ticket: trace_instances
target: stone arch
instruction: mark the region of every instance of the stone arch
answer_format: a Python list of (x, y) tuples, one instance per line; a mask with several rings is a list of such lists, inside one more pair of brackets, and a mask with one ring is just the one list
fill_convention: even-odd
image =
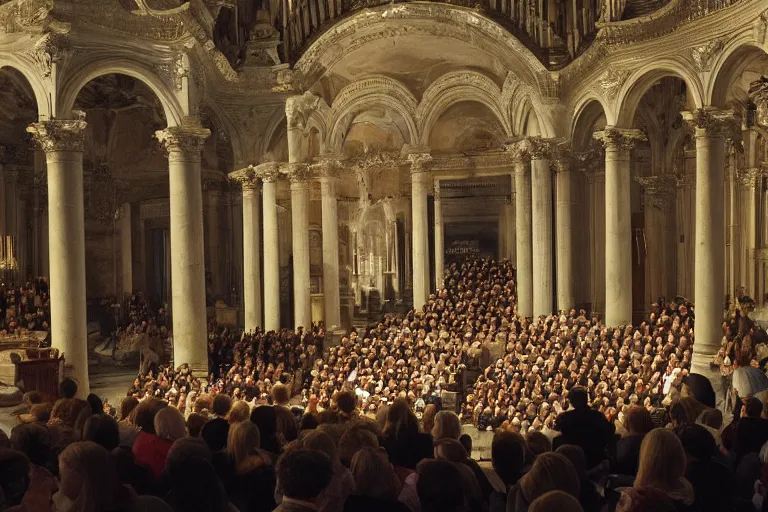
[(606, 125), (614, 125), (616, 121), (610, 105), (603, 96), (592, 90), (588, 90), (583, 93), (575, 100), (570, 118), (570, 126), (569, 137), (573, 140), (578, 138), (579, 133), (576, 129), (584, 115), (588, 115), (594, 109), (599, 106), (606, 118)]
[(751, 31), (734, 39), (725, 45), (717, 60), (713, 63), (709, 82), (706, 85), (705, 96), (708, 105), (719, 107), (727, 107), (726, 102), (729, 87), (734, 77), (741, 73), (754, 59), (768, 55), (767, 51), (753, 40)]
[(664, 59), (642, 67), (630, 75), (622, 87), (616, 99), (616, 127), (628, 128), (632, 126), (637, 108), (643, 96), (654, 83), (665, 76), (673, 76), (681, 79), (686, 85), (688, 93), (693, 103), (690, 108), (702, 108), (704, 104), (704, 98), (703, 87), (699, 78), (686, 61), (682, 60)]
[(455, 71), (442, 76), (431, 85), (424, 94), (415, 114), (421, 139), (420, 144), (426, 145), (436, 122), (447, 109), (459, 102), (468, 101), (480, 103), (488, 108), (498, 119), (505, 131), (504, 136), (508, 137), (512, 135), (511, 123), (501, 103), (502, 90), (489, 78), (479, 73), (470, 71)]
[(594, 126), (601, 116), (606, 117), (606, 124), (610, 125), (612, 120), (608, 116), (605, 103), (596, 95), (583, 97), (577, 105), (571, 120), (570, 137), (573, 143), (574, 149), (583, 149), (587, 147), (592, 139), (592, 132), (588, 130)]
[[(261, 146), (257, 151), (256, 155), (260, 163), (268, 162), (269, 159), (277, 157), (277, 155), (270, 155), (267, 160), (264, 160), (266, 153), (273, 153), (276, 147), (277, 140), (281, 137), (287, 141), (287, 121), (285, 113), (285, 109), (276, 109), (270, 117), (267, 123), (263, 138), (261, 140)], [(287, 152), (285, 158), (287, 162)]]
[(217, 130), (225, 134), (231, 147), (232, 157), (235, 169), (244, 164), (245, 155), (241, 146), (241, 141), (236, 129), (232, 124), (229, 119), (218, 107), (214, 102), (206, 101), (201, 107), (201, 116), (206, 115), (210, 118), (211, 123), (215, 126)]
[(162, 106), (166, 121), (169, 126), (179, 126), (188, 115), (183, 108), (174, 91), (157, 73), (147, 66), (123, 57), (117, 58), (102, 58), (95, 61), (91, 60), (83, 62), (80, 67), (67, 77), (59, 90), (60, 100), (56, 108), (55, 116), (66, 118), (72, 110), (78, 96), (83, 87), (95, 78), (110, 74), (120, 74), (132, 77), (144, 83), (158, 98)]
[(14, 56), (4, 56), (0, 58), (0, 69), (9, 68), (17, 72), (24, 77), (32, 92), (34, 97), (37, 109), (38, 117), (42, 119), (53, 117), (53, 106), (51, 100), (51, 95), (47, 86), (38, 73), (28, 66), (22, 61)]
[(336, 152), (340, 152), (347, 131), (353, 119), (353, 114), (358, 111), (378, 105), (389, 107), (401, 116), (407, 127), (409, 144), (419, 140), (419, 134), (415, 119), (417, 104), (416, 100), (406, 87), (395, 80), (382, 76), (376, 76), (354, 82), (343, 88), (334, 101), (329, 117), (330, 137), (326, 149)]

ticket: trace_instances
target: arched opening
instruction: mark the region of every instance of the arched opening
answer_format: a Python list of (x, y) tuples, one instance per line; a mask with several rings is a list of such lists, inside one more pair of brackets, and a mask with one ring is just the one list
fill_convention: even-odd
[(768, 301), (768, 282), (765, 272), (768, 268), (768, 259), (762, 249), (768, 248), (768, 183), (763, 170), (768, 160), (768, 86), (764, 78), (768, 73), (768, 54), (760, 48), (749, 46), (742, 46), (733, 51), (723, 62), (714, 75), (711, 92), (711, 102), (713, 106), (734, 111), (742, 120), (741, 146), (738, 151), (731, 151), (727, 167), (726, 224), (731, 244), (726, 248), (727, 282), (728, 295), (754, 299), (760, 310), (757, 316), (763, 319)]
[(575, 204), (587, 205), (583, 214), (572, 215), (573, 245), (578, 248), (583, 241), (587, 242), (587, 250), (573, 250), (573, 274), (575, 279), (574, 288), (576, 303), (585, 310), (602, 315), (605, 311), (605, 203), (604, 156), (602, 149), (593, 136), (594, 132), (602, 130), (606, 127), (606, 114), (600, 102), (592, 99), (582, 107), (575, 120), (572, 137), (576, 172), (571, 172), (572, 192)]
[(642, 268), (633, 266), (633, 290), (635, 294), (635, 311), (638, 300), (644, 306), (640, 313), (645, 313), (649, 305), (661, 300), (665, 303), (679, 296), (693, 301), (694, 286), (695, 224), (695, 191), (696, 155), (693, 140), (680, 112), (690, 109), (688, 87), (681, 78), (666, 75), (653, 83), (640, 98), (632, 126), (645, 133), (647, 141), (638, 143), (634, 148), (631, 163), (632, 185), (633, 247), (639, 259), (644, 261)]
[[(48, 276), (47, 229), (47, 219), (41, 214), (46, 202), (45, 161), (44, 154), (36, 154), (26, 131), (27, 126), (38, 119), (38, 107), (32, 86), (21, 72), (13, 68), (5, 67), (0, 69), (0, 202), (0, 259), (3, 263), (0, 278), (5, 294), (5, 286), (14, 287), (22, 286), (31, 278)], [(36, 329), (48, 320), (48, 312), (43, 312), (41, 316), (33, 315), (32, 323)], [(29, 320), (20, 319), (24, 327), (29, 326)], [(7, 322), (3, 317), (3, 326)]]
[(484, 104), (472, 101), (461, 101), (450, 106), (443, 112), (429, 133), (429, 146), (433, 154), (448, 153), (462, 153), (479, 152), (500, 148), (504, 139), (505, 131), (500, 121), (494, 113)]

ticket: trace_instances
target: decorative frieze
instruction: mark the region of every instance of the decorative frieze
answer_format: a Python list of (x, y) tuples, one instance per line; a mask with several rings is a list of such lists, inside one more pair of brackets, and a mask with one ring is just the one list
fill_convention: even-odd
[(87, 125), (84, 112), (77, 111), (72, 113), (77, 117), (75, 119), (67, 120), (51, 120), (34, 123), (27, 127), (27, 132), (31, 134), (39, 145), (41, 149), (47, 153), (57, 151), (75, 151), (82, 152), (84, 149), (84, 140), (85, 130)]
[(723, 39), (715, 39), (704, 44), (687, 50), (696, 68), (700, 72), (710, 72), (712, 65), (723, 49), (725, 44)]
[(599, 78), (598, 83), (606, 98), (610, 100), (614, 100), (618, 94), (621, 88), (631, 73), (631, 71), (626, 69), (610, 67)]

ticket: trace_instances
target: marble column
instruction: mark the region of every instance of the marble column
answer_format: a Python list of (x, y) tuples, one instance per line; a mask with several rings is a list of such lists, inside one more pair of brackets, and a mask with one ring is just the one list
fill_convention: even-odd
[(434, 235), (435, 279), (436, 277), (435, 289), (438, 293), (443, 287), (443, 283), (445, 271), (444, 266), (444, 230), (441, 201), (440, 188), (440, 180), (435, 178), (434, 185)]
[(310, 281), (309, 225), (310, 176), (306, 164), (292, 163), (289, 166), (291, 204), (293, 269), (294, 311), (294, 325), (296, 329), (303, 327), (305, 332), (311, 330), (312, 323), (311, 310)]
[(412, 209), (412, 257), (413, 281), (413, 308), (419, 310), (426, 304), (429, 293), (429, 273), (428, 227), (427, 196), (431, 181), (427, 166), (432, 157), (425, 153), (416, 153), (409, 155), (411, 167), (412, 195), (411, 199)]
[(49, 222), (51, 330), (52, 345), (65, 359), (65, 373), (78, 383), (78, 398), (85, 398), (89, 393), (87, 334), (86, 321), (85, 235), (84, 220), (83, 159), (84, 136), (86, 125), (84, 119), (43, 121), (30, 125), (27, 129), (34, 137), (46, 155)]
[(262, 183), (263, 220), (264, 296), (264, 330), (269, 331), (280, 331), (280, 269), (278, 235), (277, 194), (277, 181), (279, 174), (279, 163), (267, 163), (259, 166)]
[(727, 169), (728, 175), (728, 205), (729, 209), (728, 242), (728, 255), (729, 283), (728, 292), (732, 299), (735, 298), (738, 290), (737, 277), (737, 259), (739, 242), (738, 227), (738, 205), (737, 201), (738, 195), (737, 191), (738, 187), (738, 183), (736, 173), (736, 157), (732, 145), (728, 160), (729, 164)]
[(605, 266), (605, 258), (606, 254), (605, 247), (606, 240), (605, 231), (606, 227), (605, 216), (605, 179), (604, 156), (601, 152), (602, 163), (598, 164), (595, 160), (586, 168), (589, 188), (589, 230), (591, 234), (589, 238), (590, 248), (590, 279), (592, 314), (598, 314), (603, 318), (605, 313), (605, 293), (606, 289), (605, 282), (606, 277)]
[(571, 218), (572, 212), (571, 164), (569, 155), (559, 155), (554, 163), (556, 190), (556, 213), (555, 222), (556, 258), (557, 311), (568, 311), (575, 307), (574, 291), (573, 289), (572, 222)]
[(638, 130), (631, 130), (607, 127), (605, 131), (595, 132), (594, 136), (605, 144), (605, 219), (606, 223), (605, 234), (606, 238), (605, 251), (606, 292), (605, 297), (605, 322), (607, 326), (616, 327), (630, 324), (632, 320), (632, 250), (630, 180), (630, 151), (635, 141), (643, 140), (644, 135)]
[[(35, 190), (34, 201), (34, 239), (33, 244), (34, 266), (34, 277), (49, 277), (48, 230), (47, 199), (47, 186), (46, 159), (44, 151), (36, 150), (34, 153), (34, 186)], [(0, 224), (0, 236), (2, 236), (2, 224)], [(3, 169), (0, 165), (0, 173)]]
[(758, 247), (758, 240), (757, 219), (758, 215), (757, 204), (757, 185), (760, 175), (760, 170), (756, 168), (748, 168), (742, 172), (740, 177), (744, 190), (745, 199), (743, 202), (742, 217), (745, 221), (745, 243), (744, 247), (746, 264), (744, 269), (745, 273), (745, 293), (755, 299), (756, 285), (756, 251)]
[(195, 124), (171, 127), (155, 133), (157, 138), (168, 150), (171, 253), (171, 298), (172, 304), (174, 365), (188, 364), (192, 372), (197, 375), (206, 375), (208, 371), (208, 357), (205, 282), (204, 245), (203, 206), (201, 175), (201, 153), (204, 141), (210, 135), (210, 131)]
[(123, 203), (120, 208), (119, 218), (120, 226), (120, 236), (122, 279), (122, 286), (121, 284), (122, 295), (130, 295), (133, 291), (133, 283), (132, 234), (131, 207), (131, 203)]
[(18, 222), (18, 192), (17, 187), (18, 183), (19, 171), (14, 168), (6, 167), (4, 174), (5, 184), (5, 194), (4, 198), (5, 214), (5, 234), (13, 239), (14, 257), (18, 259), (19, 255), (18, 250), (19, 243)]
[(514, 166), (515, 200), (516, 246), (517, 308), (519, 316), (529, 318), (533, 317), (533, 263), (532, 238), (531, 177), (531, 168), (530, 153), (525, 143), (519, 143), (513, 146)]
[(244, 274), (243, 285), (244, 326), (245, 332), (252, 332), (263, 326), (262, 317), (261, 284), (261, 263), (260, 259), (261, 229), (260, 198), (258, 177), (253, 166), (229, 174), (230, 179), (240, 182), (242, 189), (243, 263)]
[(321, 167), (320, 178), (322, 218), (323, 285), (324, 307), (324, 323), (327, 330), (341, 328), (341, 311), (339, 253), (339, 234), (338, 207), (336, 191), (337, 179), (337, 169), (334, 162), (322, 162)]
[(734, 119), (732, 113), (713, 109), (702, 109), (684, 113), (684, 117), (695, 128), (696, 150), (696, 181), (695, 280), (694, 302), (696, 309), (696, 341), (692, 359), (691, 372), (710, 376), (715, 381), (719, 373), (711, 369), (710, 364), (719, 349), (722, 337), (721, 325), (723, 320), (725, 291), (723, 277), (725, 270), (725, 217), (723, 192), (725, 152), (725, 134)]
[(554, 259), (553, 234), (553, 188), (550, 158), (552, 150), (551, 141), (544, 139), (531, 139), (531, 168), (532, 232), (533, 270), (533, 315), (536, 317), (549, 315), (554, 312), (553, 275)]

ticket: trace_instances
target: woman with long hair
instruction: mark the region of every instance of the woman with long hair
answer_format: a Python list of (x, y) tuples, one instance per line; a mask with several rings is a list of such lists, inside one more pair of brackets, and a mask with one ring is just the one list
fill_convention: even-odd
[(643, 407), (635, 405), (629, 408), (625, 421), (628, 434), (618, 441), (616, 447), (616, 461), (613, 469), (617, 474), (636, 476), (641, 444), (644, 438), (654, 427), (653, 421), (650, 412)]
[(226, 453), (228, 461), (227, 474), (219, 470), (219, 474), (233, 504), (242, 512), (269, 512), (275, 508), (274, 491), (276, 479), (270, 455), (260, 449), (261, 439), (259, 428), (249, 420), (232, 424), (228, 434)]
[(350, 469), (355, 480), (355, 491), (347, 500), (344, 506), (344, 512), (409, 512), (408, 507), (397, 500), (400, 489), (400, 484), (390, 462), (382, 451), (372, 448), (363, 448), (353, 457)]
[(685, 510), (692, 506), (694, 499), (694, 488), (684, 477), (686, 466), (686, 455), (682, 444), (677, 435), (671, 430), (657, 428), (648, 433), (642, 443), (640, 451), (638, 470), (634, 484), (634, 488), (653, 488), (664, 492), (677, 504), (679, 510)]
[(383, 444), (393, 465), (414, 470), (420, 460), (433, 457), (433, 444), (431, 435), (419, 432), (418, 420), (405, 399), (397, 399), (389, 408), (383, 432)]

